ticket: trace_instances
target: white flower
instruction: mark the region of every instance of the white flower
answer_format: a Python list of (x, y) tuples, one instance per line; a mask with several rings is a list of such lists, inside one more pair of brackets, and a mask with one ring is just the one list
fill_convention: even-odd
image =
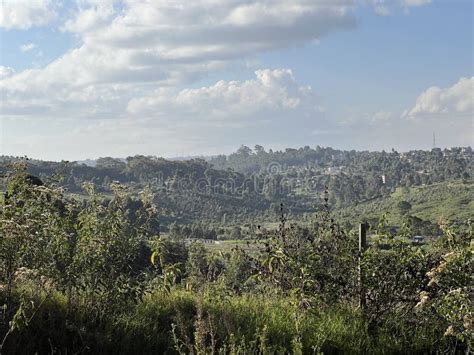
[(444, 336), (450, 336), (454, 335), (454, 329), (452, 325), (450, 325), (446, 330), (444, 334)]
[(457, 288), (457, 289), (450, 290), (449, 293), (450, 294), (460, 294), (461, 292), (461, 288)]
[(424, 291), (423, 291), (421, 292), (420, 293), (420, 301), (416, 304), (415, 308), (421, 308), (425, 306), (429, 300), (429, 296), (428, 292)]

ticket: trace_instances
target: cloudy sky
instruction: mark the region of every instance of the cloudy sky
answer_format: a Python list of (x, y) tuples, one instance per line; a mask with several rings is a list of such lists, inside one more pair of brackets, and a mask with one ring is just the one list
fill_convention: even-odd
[(431, 149), (433, 129), (439, 146), (465, 146), (474, 144), (473, 4), (470, 0), (133, 0), (0, 0), (0, 154), (29, 156), (34, 158), (75, 160), (103, 156), (123, 157), (136, 154), (171, 156), (228, 153), (243, 145), (277, 148), (323, 145), (346, 149), (390, 150)]

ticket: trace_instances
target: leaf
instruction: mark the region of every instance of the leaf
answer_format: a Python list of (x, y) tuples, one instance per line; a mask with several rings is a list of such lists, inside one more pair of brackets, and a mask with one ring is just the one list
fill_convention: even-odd
[(151, 262), (154, 266), (155, 264), (155, 257), (156, 257), (158, 253), (156, 252), (157, 251), (153, 252), (150, 258), (151, 260)]
[(273, 273), (273, 263), (274, 257), (271, 257), (269, 261), (269, 269), (270, 273)]

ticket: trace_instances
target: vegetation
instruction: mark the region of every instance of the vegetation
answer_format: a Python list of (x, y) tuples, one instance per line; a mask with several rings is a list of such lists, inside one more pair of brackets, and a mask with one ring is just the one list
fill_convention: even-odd
[(331, 191), (323, 191), (318, 213), (305, 223), (290, 223), (288, 209), (278, 205), (281, 216), (277, 229), (250, 224), (229, 231), (231, 236), (254, 235), (245, 243), (237, 243), (233, 249), (213, 250), (198, 242), (190, 243), (177, 232), (178, 226), (170, 227), (165, 236), (161, 234), (158, 221), (160, 211), (150, 188), (142, 186), (139, 195), (131, 185), (111, 182), (105, 196), (97, 192), (93, 183), (85, 183), (82, 198), (66, 193), (63, 182), (54, 178), (42, 181), (29, 175), (24, 162), (16, 162), (7, 174), (0, 212), (0, 300), (4, 305), (0, 321), (1, 353), (225, 353), (236, 354), (259, 353), (400, 353), (469, 352), (474, 350), (474, 249), (472, 221), (438, 224), (441, 236), (427, 248), (412, 245), (413, 227), (408, 217), (417, 207), (413, 200), (393, 201), (404, 223), (394, 231), (384, 215), (371, 229), (371, 242), (363, 253), (359, 253), (357, 235), (337, 223), (329, 207)]
[[(274, 222), (278, 218), (280, 202), (284, 203), (288, 217), (303, 223), (310, 222), (315, 211), (324, 204), (324, 193), (328, 191), (329, 204), (340, 220), (350, 228), (360, 218), (378, 219), (385, 210), (398, 215), (399, 207), (394, 205), (404, 200), (413, 206), (407, 213), (428, 222), (437, 223), (440, 216), (457, 223), (474, 214), (474, 207), (471, 202), (474, 171), (474, 155), (470, 147), (427, 151), (393, 152), (367, 152), (345, 151), (319, 147), (314, 148), (287, 149), (283, 151), (268, 151), (257, 145), (254, 150), (243, 146), (237, 152), (227, 156), (181, 161), (174, 161), (148, 156), (136, 156), (123, 159), (99, 158), (94, 167), (75, 162), (55, 162), (29, 161), (28, 172), (46, 182), (58, 175), (65, 177), (59, 185), (65, 189), (67, 194), (78, 194), (80, 198), (87, 198), (82, 189), (83, 183), (93, 183), (96, 190), (112, 198), (113, 181), (125, 185), (135, 197), (145, 188), (151, 190), (160, 209), (160, 222), (165, 232), (174, 223), (183, 228), (183, 235), (190, 236), (186, 229), (194, 229), (193, 235), (206, 235), (206, 238), (229, 239), (235, 226), (253, 235), (256, 226)], [(12, 157), (0, 157), (0, 173), (7, 173), (9, 164), (19, 159)], [(364, 207), (364, 216), (357, 214), (360, 205)], [(402, 221), (395, 217), (393, 225), (401, 225)]]
[(365, 218), (374, 223), (381, 217), (384, 212), (389, 211), (388, 221), (391, 226), (401, 226), (404, 221), (411, 220), (416, 227), (416, 232), (422, 235), (437, 235), (442, 233), (437, 224), (446, 222), (465, 221), (474, 215), (474, 181), (470, 180), (463, 181), (455, 180), (454, 181), (439, 183), (431, 185), (406, 188), (399, 188), (390, 195), (369, 201), (352, 204), (346, 207), (335, 210), (333, 215), (342, 223), (349, 224), (353, 221), (357, 221)]

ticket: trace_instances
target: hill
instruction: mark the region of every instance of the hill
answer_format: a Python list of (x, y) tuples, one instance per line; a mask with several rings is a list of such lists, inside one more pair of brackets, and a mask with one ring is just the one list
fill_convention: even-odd
[[(372, 221), (379, 219), (384, 213), (389, 212), (387, 219), (388, 223), (392, 225), (401, 225), (405, 216), (409, 215), (434, 224), (444, 221), (457, 222), (464, 221), (474, 216), (474, 180), (456, 180), (454, 181), (444, 182), (431, 185), (400, 188), (388, 196), (376, 198), (372, 200), (364, 202), (352, 204), (334, 211), (336, 218), (346, 223), (353, 221), (359, 221), (365, 218)], [(408, 202), (406, 211), (403, 207), (404, 202)]]

